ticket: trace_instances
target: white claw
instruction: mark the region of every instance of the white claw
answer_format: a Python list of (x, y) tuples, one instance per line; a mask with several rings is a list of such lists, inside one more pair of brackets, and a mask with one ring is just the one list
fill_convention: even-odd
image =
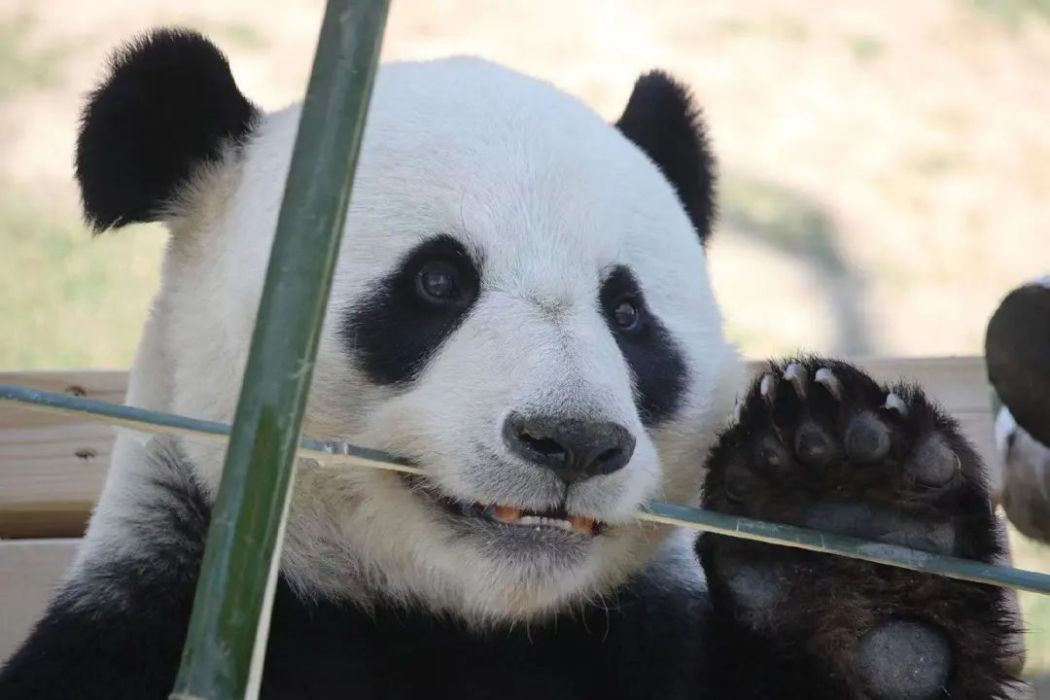
[(788, 365), (784, 372), (784, 378), (792, 383), (799, 398), (805, 399), (807, 390), (807, 381), (805, 372), (801, 365), (797, 363), (793, 363)]
[(732, 420), (734, 424), (739, 423), (742, 417), (742, 405), (741, 401), (739, 397), (735, 398), (734, 406), (732, 412)]
[(903, 399), (894, 393), (889, 393), (884, 404), (884, 408), (888, 410), (894, 410), (902, 416), (907, 416), (907, 407)]
[(762, 377), (760, 384), (760, 395), (769, 403), (771, 403), (773, 398), (772, 396), (775, 382), (773, 375), (767, 374)]
[(814, 376), (814, 380), (825, 387), (825, 388), (836, 400), (841, 401), (843, 396), (844, 391), (841, 383), (829, 368), (819, 368)]

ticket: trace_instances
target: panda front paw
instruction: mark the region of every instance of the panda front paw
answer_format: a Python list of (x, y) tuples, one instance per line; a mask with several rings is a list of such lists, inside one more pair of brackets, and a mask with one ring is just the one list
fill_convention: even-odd
[[(989, 562), (1000, 556), (994, 515), (984, 484), (980, 460), (950, 419), (933, 406), (916, 386), (883, 387), (852, 365), (836, 361), (805, 357), (773, 364), (759, 376), (740, 405), (736, 423), (722, 437), (710, 459), (704, 490), (704, 506), (721, 512), (784, 523)], [(750, 633), (814, 660), (836, 691), (831, 695), (884, 700), (1005, 697), (1011, 679), (1006, 671), (1011, 628), (1001, 589), (854, 560), (706, 534), (697, 543), (715, 605)]]

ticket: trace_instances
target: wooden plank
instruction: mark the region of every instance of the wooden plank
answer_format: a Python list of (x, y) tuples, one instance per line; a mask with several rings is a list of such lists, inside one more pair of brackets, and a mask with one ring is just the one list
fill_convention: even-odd
[(73, 559), (79, 541), (54, 539), (50, 540), (27, 540), (0, 542), (0, 664), (13, 653), (42, 613)]
[[(100, 490), (107, 470), (114, 435), (113, 430), (106, 425), (31, 409), (11, 403), (0, 403), (0, 538), (75, 536), (80, 534)], [(93, 372), (48, 372), (0, 373), (0, 383), (11, 383), (50, 391), (71, 393), (102, 401), (122, 403), (125, 393), (127, 373), (120, 371), (97, 371)]]
[[(80, 535), (103, 483), (111, 451), (113, 431), (107, 426), (70, 417), (36, 411), (18, 405), (0, 403), (0, 538), (73, 537)], [(982, 357), (942, 357), (938, 358), (872, 358), (856, 362), (879, 380), (892, 381), (902, 378), (922, 384), (930, 395), (960, 421), (965, 434), (973, 441), (989, 465), (994, 468), (998, 462), (994, 449), (990, 395)], [(90, 398), (118, 403), (123, 400), (127, 378), (126, 372), (111, 371), (103, 372), (54, 372), (0, 373), (0, 383), (13, 383), (51, 391), (81, 393)], [(752, 361), (749, 366), (752, 372), (759, 372), (764, 364)]]

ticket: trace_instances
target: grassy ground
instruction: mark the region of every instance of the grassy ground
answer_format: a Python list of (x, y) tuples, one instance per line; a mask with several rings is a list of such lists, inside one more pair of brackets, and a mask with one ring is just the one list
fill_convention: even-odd
[[(458, 53), (478, 53), (553, 81), (615, 119), (637, 74), (656, 65), (670, 69), (694, 87), (705, 109), (723, 173), (720, 230), (710, 252), (715, 284), (727, 312), (730, 333), (750, 356), (806, 349), (849, 354), (979, 353), (985, 322), (1003, 294), (1022, 280), (1047, 272), (1050, 256), (1050, 128), (1050, 0), (887, 0), (877, 3), (830, 3), (819, 0), (678, 1), (672, 0), (536, 0), (527, 4), (447, 0), (440, 3), (395, 3), (384, 50), (387, 59), (419, 59)], [(0, 369), (127, 366), (156, 281), (164, 234), (148, 226), (92, 239), (79, 220), (70, 164), (79, 105), (113, 45), (152, 25), (178, 23), (206, 31), (227, 50), (244, 91), (265, 107), (279, 107), (301, 94), (320, 15), (319, 0), (277, 3), (264, 10), (253, 0), (104, 0), (0, 1)], [(1050, 599), (1025, 595), (1031, 674), (1050, 676)], [(1050, 571), (1049, 550), (1018, 541), (1017, 564)]]
[(140, 230), (125, 236), (101, 237), (93, 242), (87, 230), (73, 217), (56, 215), (41, 201), (33, 201), (33, 194), (12, 195), (11, 191), (0, 191), (0, 239), (4, 250), (0, 257), (0, 279), (6, 280), (0, 295), (0, 318), (4, 319), (0, 355), (0, 367), (24, 369), (71, 367), (127, 366), (157, 280), (158, 261), (165, 242), (162, 230)]

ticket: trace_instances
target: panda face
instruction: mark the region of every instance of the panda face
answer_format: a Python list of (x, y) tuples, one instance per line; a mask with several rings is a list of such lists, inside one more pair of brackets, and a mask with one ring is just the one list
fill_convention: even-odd
[[(695, 502), (701, 465), (735, 387), (735, 355), (723, 338), (719, 312), (708, 283), (703, 242), (710, 219), (710, 168), (692, 109), (682, 89), (660, 74), (642, 78), (617, 128), (546, 84), (476, 59), (385, 66), (378, 76), (304, 424), (305, 434), (382, 449), (422, 467), (425, 477), (301, 463), (290, 510), (282, 566), (287, 578), (306, 595), (368, 600), (391, 598), (484, 621), (528, 619), (601, 594), (642, 566), (666, 535), (662, 528), (637, 523), (631, 516), (648, 499)], [(166, 408), (220, 420), (231, 419), (299, 113), (293, 108), (255, 117), (249, 134), (201, 168), (167, 212), (174, 236), (155, 313), (173, 387)], [(187, 447), (205, 483), (216, 485), (222, 452), (196, 445)]]

